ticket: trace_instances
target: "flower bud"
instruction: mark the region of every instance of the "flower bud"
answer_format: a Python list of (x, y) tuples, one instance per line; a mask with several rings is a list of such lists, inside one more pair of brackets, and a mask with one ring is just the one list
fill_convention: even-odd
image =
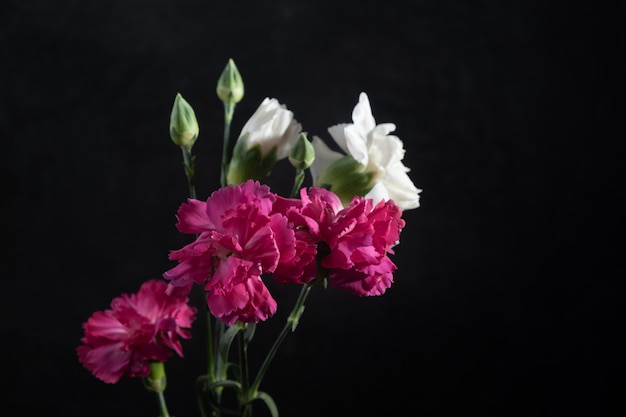
[(218, 98), (226, 104), (234, 104), (240, 102), (244, 95), (244, 84), (240, 73), (233, 60), (229, 59), (228, 63), (219, 77), (216, 90)]
[(315, 158), (315, 151), (313, 146), (306, 136), (305, 132), (301, 132), (291, 149), (288, 157), (291, 164), (298, 170), (303, 170), (309, 168), (312, 164)]
[(365, 166), (355, 160), (352, 156), (346, 155), (334, 161), (317, 177), (315, 186), (325, 188), (336, 194), (341, 200), (345, 207), (348, 205), (354, 196), (364, 196), (372, 189), (375, 184), (374, 174), (366, 171)]
[(170, 122), (170, 135), (172, 140), (176, 145), (189, 150), (194, 145), (199, 133), (199, 126), (193, 109), (187, 101), (182, 97), (180, 93), (177, 93), (171, 113)]

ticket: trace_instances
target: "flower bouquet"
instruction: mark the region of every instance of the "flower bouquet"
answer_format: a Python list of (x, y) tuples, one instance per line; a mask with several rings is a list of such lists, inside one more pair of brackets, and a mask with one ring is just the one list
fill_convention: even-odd
[[(193, 147), (199, 135), (199, 126), (192, 106), (178, 93), (175, 97), (170, 120), (170, 138), (181, 149), (189, 196), (176, 213), (176, 227), (182, 233), (190, 235), (190, 243), (179, 249), (170, 251), (169, 258), (176, 265), (163, 273), (162, 278), (146, 281), (136, 293), (122, 295), (113, 299), (108, 309), (96, 312), (83, 323), (84, 336), (76, 350), (80, 363), (102, 382), (114, 384), (124, 377), (139, 378), (148, 390), (155, 392), (161, 417), (170, 415), (165, 399), (166, 375), (164, 363), (173, 353), (183, 357), (183, 340), (192, 338), (193, 324), (199, 309), (205, 310), (208, 320), (205, 338), (207, 363), (196, 377), (197, 406), (201, 416), (252, 416), (255, 403), (264, 404), (273, 417), (279, 416), (277, 404), (267, 392), (261, 390), (261, 383), (284, 339), (297, 328), (311, 288), (315, 286), (346, 291), (357, 296), (380, 296), (391, 286), (396, 266), (390, 258), (404, 226), (403, 211), (419, 207), (419, 189), (413, 184), (403, 163), (404, 149), (392, 123), (376, 124), (367, 94), (361, 93), (352, 113), (352, 122), (333, 125), (327, 130), (341, 151), (332, 150), (318, 135), (310, 141), (291, 111), (274, 99), (266, 98), (245, 124), (231, 149), (230, 130), (236, 106), (244, 97), (244, 86), (240, 72), (231, 58), (218, 79), (216, 92), (224, 107), (224, 129), (220, 187), (203, 200), (196, 197)], [(300, 292), (283, 327), (256, 372), (252, 373), (248, 358), (248, 347), (258, 324), (270, 319), (279, 307), (265, 283), (271, 279), (279, 285), (300, 285)], [(278, 195), (264, 182), (277, 162), (287, 157), (294, 169), (293, 187), (289, 196)], [(205, 301), (202, 306), (190, 306), (190, 291), (196, 286), (202, 286)], [(307, 169), (312, 182), (310, 186), (303, 185)]]

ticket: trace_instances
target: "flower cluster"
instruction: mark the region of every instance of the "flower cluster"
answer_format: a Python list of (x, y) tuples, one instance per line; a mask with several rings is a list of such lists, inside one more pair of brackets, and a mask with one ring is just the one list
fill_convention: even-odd
[[(107, 383), (115, 383), (123, 376), (142, 378), (147, 388), (157, 393), (161, 417), (170, 416), (164, 399), (165, 381), (164, 363), (173, 353), (183, 357), (181, 339), (189, 339), (197, 308), (188, 305), (190, 293), (196, 284), (204, 291), (209, 320), (207, 353), (209, 369), (197, 377), (196, 388), (201, 416), (219, 416), (227, 412), (250, 417), (254, 400), (263, 401), (274, 417), (278, 417), (278, 408), (270, 396), (258, 388), (284, 337), (296, 328), (310, 289), (317, 285), (346, 291), (357, 296), (380, 296), (391, 287), (397, 266), (391, 259), (405, 224), (402, 212), (419, 206), (419, 191), (408, 176), (408, 169), (402, 162), (404, 151), (400, 138), (390, 135), (396, 127), (390, 123), (376, 125), (367, 95), (362, 92), (352, 114), (353, 123), (336, 124), (327, 130), (344, 153), (333, 151), (317, 136), (310, 142), (292, 112), (273, 98), (265, 98), (240, 132), (229, 157), (230, 127), (236, 105), (244, 96), (242, 76), (230, 59), (218, 82), (216, 93), (224, 105), (224, 145), (220, 178), (222, 186), (205, 199), (197, 198), (194, 184), (195, 168), (192, 148), (200, 133), (194, 110), (180, 94), (176, 94), (170, 120), (170, 138), (182, 150), (190, 197), (181, 204), (176, 214), (176, 227), (181, 233), (195, 236), (190, 243), (170, 252), (169, 259), (177, 264), (162, 274), (162, 279), (152, 279), (143, 284), (138, 293), (114, 298), (109, 310), (96, 312), (82, 325), (85, 333), (77, 350), (79, 361), (98, 378)], [(246, 353), (256, 325), (274, 316), (279, 304), (266, 285), (268, 278), (280, 284), (300, 286), (300, 294), (285, 325), (254, 378), (249, 376)], [(272, 191), (265, 180), (278, 160), (289, 158), (295, 171), (293, 187), (290, 196), (282, 196)], [(235, 404), (227, 404), (222, 394), (225, 388), (237, 393)], [(234, 340), (240, 345), (238, 360), (233, 361), (229, 352)], [(303, 186), (306, 169), (311, 173), (312, 185)]]
[(171, 252), (170, 259), (178, 261), (178, 265), (165, 273), (164, 277), (170, 281), (169, 294), (187, 295), (194, 283), (203, 285), (207, 295), (207, 304), (212, 314), (229, 326), (238, 322), (253, 323), (266, 319), (275, 313), (277, 305), (261, 278), (263, 274), (273, 274), (278, 283), (306, 284), (316, 279), (318, 267), (327, 272), (329, 285), (362, 296), (383, 294), (393, 281), (392, 273), (396, 268), (387, 254), (398, 241), (400, 233), (405, 223), (400, 217), (402, 211), (391, 201), (381, 201), (374, 207), (371, 199), (356, 196), (345, 209), (336, 194), (322, 188), (302, 188), (300, 199), (283, 198), (271, 192), (269, 187), (253, 180), (248, 180), (242, 184), (223, 188), (215, 192), (204, 202), (192, 199), (180, 207), (177, 214), (179, 232), (199, 235), (195, 241), (178, 250)]

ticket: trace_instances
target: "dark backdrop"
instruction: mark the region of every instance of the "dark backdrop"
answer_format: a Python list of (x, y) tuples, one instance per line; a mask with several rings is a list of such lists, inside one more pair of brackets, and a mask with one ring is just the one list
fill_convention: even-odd
[[(625, 136), (617, 104), (622, 101), (624, 65), (624, 2), (462, 1), (309, 2), (109, 1), (9, 1), (0, 6), (2, 175), (2, 347), (3, 415), (156, 416), (156, 402), (135, 379), (106, 386), (78, 364), (74, 351), (82, 334), (81, 325), (94, 311), (105, 309), (113, 297), (137, 290), (140, 284), (173, 266), (166, 254), (189, 240), (174, 229), (176, 208), (188, 196), (179, 150), (168, 138), (169, 115), (175, 94), (179, 91), (196, 109), (201, 131), (195, 147), (198, 195), (204, 198), (218, 186), (223, 110), (215, 95), (215, 83), (229, 57), (235, 60), (245, 80), (246, 94), (235, 115), (233, 132), (237, 132), (265, 96), (275, 97), (291, 109), (306, 131), (330, 139), (326, 127), (349, 120), (360, 91), (368, 92), (377, 122), (395, 122), (397, 135), (404, 141), (410, 176), (422, 191), (421, 208), (405, 212), (407, 225), (394, 258), (399, 267), (393, 286), (382, 298), (358, 298), (330, 289), (314, 289), (298, 330), (288, 338), (261, 387), (275, 397), (283, 416), (410, 415), (506, 416), (604, 416), (616, 413), (619, 390), (612, 377), (622, 380), (623, 347), (617, 344), (623, 296), (618, 290), (618, 250), (623, 248), (616, 215), (621, 213), (623, 159), (616, 142)], [(198, 415), (193, 398), (193, 380), (202, 370), (202, 329), (196, 326), (194, 339), (184, 344), (186, 358), (168, 360), (170, 410), (178, 417)], [(257, 361), (283, 321), (286, 308), (279, 301), (278, 317), (260, 326), (250, 352)], [(290, 177), (276, 172), (269, 180), (279, 193), (287, 191)], [(273, 288), (276, 297), (293, 298), (294, 288)]]

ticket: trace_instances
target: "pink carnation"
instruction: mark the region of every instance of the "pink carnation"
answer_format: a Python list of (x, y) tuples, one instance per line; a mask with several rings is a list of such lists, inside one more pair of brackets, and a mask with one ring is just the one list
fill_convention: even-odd
[(80, 340), (83, 344), (77, 347), (78, 360), (98, 378), (107, 383), (115, 383), (124, 375), (131, 377), (147, 377), (150, 371), (149, 361), (164, 362), (174, 351), (182, 358), (182, 348), (178, 338), (190, 339), (191, 335), (189, 329), (195, 319), (195, 309), (187, 304), (187, 298), (172, 297), (166, 294), (167, 283), (161, 280), (151, 280), (144, 283), (136, 294), (123, 295), (114, 299), (111, 303), (111, 309), (94, 313), (83, 325), (85, 336)]
[(320, 266), (329, 270), (328, 276), (330, 285), (361, 296), (382, 295), (393, 283), (393, 273), (397, 268), (387, 255), (393, 253), (392, 247), (398, 242), (400, 233), (406, 222), (401, 218), (402, 210), (391, 201), (381, 201), (373, 207), (373, 200), (362, 197), (354, 197), (350, 204), (344, 208), (340, 200), (333, 192), (320, 188), (301, 189), (301, 200), (280, 198), (274, 206), (274, 210), (284, 212), (300, 233), (307, 232), (308, 238), (302, 240), (317, 242), (318, 260)]
[(178, 265), (165, 273), (164, 277), (170, 281), (170, 291), (185, 293), (189, 291), (193, 283), (202, 284), (207, 292), (207, 303), (212, 314), (228, 325), (238, 322), (256, 322), (267, 319), (275, 313), (277, 305), (261, 278), (261, 274), (274, 272), (281, 262), (288, 262), (296, 256), (295, 234), (283, 214), (271, 212), (276, 197), (266, 185), (262, 185), (257, 181), (249, 180), (241, 184), (216, 190), (205, 202), (191, 199), (180, 207), (177, 214), (179, 231), (198, 235), (194, 242), (170, 253), (170, 259), (178, 261)]

